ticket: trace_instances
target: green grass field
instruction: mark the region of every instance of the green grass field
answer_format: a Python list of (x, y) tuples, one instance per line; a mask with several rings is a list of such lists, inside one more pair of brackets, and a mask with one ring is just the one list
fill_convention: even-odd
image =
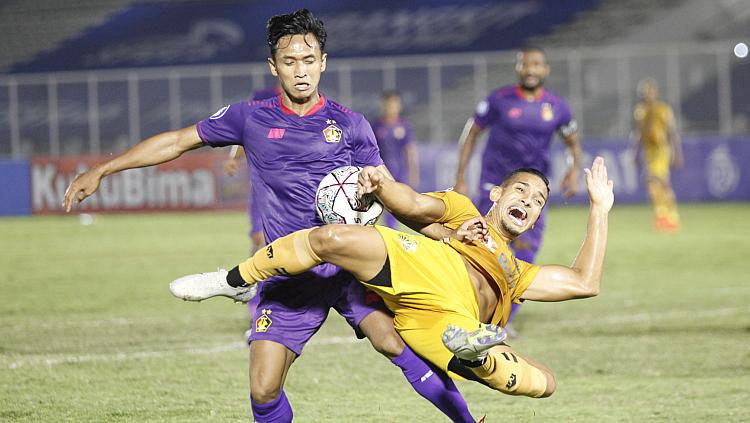
[[(197, 304), (178, 301), (168, 293), (167, 283), (178, 276), (237, 264), (247, 252), (246, 217), (241, 213), (201, 213), (197, 214), (99, 215), (94, 225), (82, 226), (76, 216), (1, 219), (0, 232), (2, 281), (0, 287), (0, 422), (251, 422), (247, 385), (247, 350), (241, 340), (248, 323), (244, 306), (220, 298)], [(523, 336), (511, 343), (519, 350), (556, 370), (559, 391), (548, 400), (508, 397), (471, 382), (458, 382), (476, 418), (487, 413), (487, 422), (730, 422), (750, 421), (750, 282), (747, 255), (750, 251), (750, 204), (682, 205), (684, 231), (675, 235), (656, 234), (651, 228), (651, 211), (644, 206), (616, 206), (610, 217), (610, 241), (602, 293), (598, 298), (557, 304), (526, 304), (516, 322)], [(396, 367), (373, 351), (366, 341), (356, 341), (347, 325), (335, 313), (292, 368), (285, 387), (299, 422), (444, 422), (442, 415), (413, 392)], [(550, 209), (548, 229), (540, 263), (571, 263), (584, 234), (586, 211), (581, 207)]]

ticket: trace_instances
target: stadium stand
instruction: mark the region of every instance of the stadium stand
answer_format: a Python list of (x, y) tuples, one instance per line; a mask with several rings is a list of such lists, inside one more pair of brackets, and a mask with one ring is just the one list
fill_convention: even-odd
[[(8, 71), (12, 65), (28, 61), (38, 54), (55, 49), (63, 42), (91, 28), (103, 23), (114, 14), (126, 7), (139, 2), (138, 0), (73, 0), (62, 2), (55, 0), (8, 0), (0, 4), (0, 26), (3, 30), (3, 49), (0, 49), (0, 71)], [(183, 2), (189, 0), (152, 0), (163, 2)]]

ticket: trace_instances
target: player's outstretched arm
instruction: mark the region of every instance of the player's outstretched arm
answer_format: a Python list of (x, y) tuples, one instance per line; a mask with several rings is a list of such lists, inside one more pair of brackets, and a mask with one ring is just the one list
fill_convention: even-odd
[(557, 265), (542, 266), (530, 286), (522, 295), (523, 299), (539, 301), (562, 301), (572, 299), (592, 297), (599, 294), (607, 242), (608, 226), (608, 214), (614, 202), (613, 182), (608, 179), (607, 170), (602, 157), (596, 157), (591, 169), (585, 169), (585, 178), (590, 199), (590, 206), (586, 237), (573, 264), (569, 267)]
[(137, 144), (122, 154), (109, 161), (95, 166), (82, 174), (77, 175), (66, 190), (63, 201), (63, 206), (68, 213), (75, 203), (79, 203), (92, 194), (98, 189), (101, 179), (106, 176), (124, 170), (155, 165), (175, 159), (187, 151), (200, 147), (203, 143), (198, 133), (196, 126), (194, 125), (182, 129), (160, 133)]
[(436, 222), (442, 217), (445, 211), (445, 205), (440, 199), (417, 193), (410, 186), (395, 181), (378, 168), (367, 166), (360, 172), (358, 180), (358, 195), (373, 193), (385, 207), (400, 219), (421, 224), (428, 224)]

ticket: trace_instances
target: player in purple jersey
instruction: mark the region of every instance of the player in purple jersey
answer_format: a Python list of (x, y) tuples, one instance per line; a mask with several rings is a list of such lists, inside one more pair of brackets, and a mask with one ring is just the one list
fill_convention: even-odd
[[(176, 159), (185, 152), (204, 146), (243, 145), (255, 194), (264, 207), (262, 218), (265, 238), (269, 242), (300, 229), (321, 225), (315, 214), (315, 193), (319, 179), (335, 168), (344, 165), (373, 165), (386, 172), (371, 127), (361, 114), (353, 112), (318, 93), (319, 78), (326, 66), (325, 42), (326, 36), (322, 23), (307, 10), (303, 9), (291, 14), (274, 16), (268, 21), (269, 68), (282, 87), (282, 95), (266, 101), (242, 102), (223, 107), (209, 118), (189, 127), (160, 134), (143, 141), (123, 154), (76, 177), (66, 192), (63, 205), (67, 210), (96, 191), (103, 177), (126, 169), (155, 165)], [(467, 422), (474, 421), (463, 398), (447, 375), (415, 355), (395, 332), (392, 319), (382, 302), (366, 303), (366, 291), (353, 280), (352, 275), (326, 263), (301, 275), (275, 278), (264, 283), (252, 337), (250, 369), (251, 403), (255, 420), (259, 422), (290, 422), (294, 414), (283, 390), (284, 380), (293, 361), (300, 355), (305, 344), (322, 325), (330, 308), (334, 308), (354, 327), (367, 336), (376, 350), (390, 358), (402, 371), (417, 392), (429, 400), (454, 421)], [(236, 288), (226, 295), (246, 301), (255, 294), (251, 288)], [(441, 226), (430, 235), (439, 238)]]
[[(550, 149), (551, 141), (556, 133), (560, 135), (567, 147), (570, 165), (562, 181), (561, 190), (568, 198), (577, 192), (581, 157), (581, 150), (576, 122), (567, 101), (562, 97), (544, 89), (543, 84), (550, 71), (544, 51), (535, 47), (527, 47), (518, 52), (515, 70), (519, 78), (518, 84), (498, 88), (478, 104), (474, 117), (467, 122), (468, 131), (464, 132), (460, 141), (460, 154), (454, 190), (468, 195), (465, 172), (480, 133), (489, 128), (489, 137), (482, 156), (479, 192), (476, 203), (480, 212), (485, 213), (491, 206), (489, 199), (489, 190), (516, 168), (529, 166), (549, 175)], [(510, 244), (517, 258), (533, 263), (541, 245), (545, 221), (543, 213), (534, 227)], [(511, 321), (519, 306), (514, 304)]]
[[(419, 169), (416, 145), (411, 124), (401, 116), (402, 106), (400, 93), (393, 91), (388, 91), (383, 94), (382, 101), (382, 113), (380, 118), (376, 123), (373, 128), (382, 157), (385, 163), (395, 180), (407, 183), (416, 189), (419, 185)], [(387, 226), (395, 228), (396, 221), (392, 214), (387, 213), (384, 218)]]

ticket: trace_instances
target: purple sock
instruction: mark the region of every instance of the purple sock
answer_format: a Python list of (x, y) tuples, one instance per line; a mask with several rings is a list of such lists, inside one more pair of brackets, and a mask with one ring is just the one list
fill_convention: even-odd
[(417, 356), (409, 347), (405, 346), (402, 354), (390, 360), (402, 370), (405, 376), (417, 393), (431, 402), (454, 422), (469, 422), (473, 423), (476, 421), (469, 412), (467, 404), (451, 379), (446, 373)]
[(257, 403), (251, 399), (251, 404), (254, 420), (259, 423), (288, 423), (292, 421), (293, 416), (293, 412), (289, 402), (283, 390), (282, 389), (278, 397), (269, 403), (261, 404)]

